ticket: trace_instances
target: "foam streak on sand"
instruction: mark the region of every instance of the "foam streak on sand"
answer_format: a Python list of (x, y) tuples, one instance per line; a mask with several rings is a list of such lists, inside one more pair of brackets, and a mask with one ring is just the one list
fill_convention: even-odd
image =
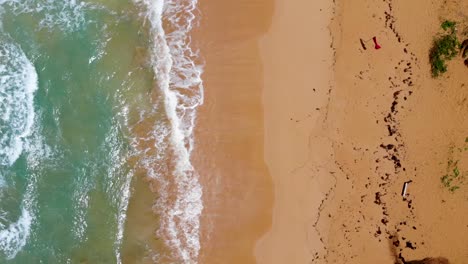
[[(156, 130), (155, 138), (168, 135), (168, 150), (172, 155), (172, 168), (168, 173), (172, 178), (167, 179), (158, 172), (153, 177), (160, 182), (159, 201), (157, 205), (158, 211), (161, 215), (160, 234), (174, 251), (174, 257), (185, 263), (196, 263), (200, 247), (199, 237), (200, 215), (203, 208), (202, 199), (202, 188), (198, 180), (198, 176), (191, 163), (190, 157), (194, 142), (192, 133), (196, 115), (196, 108), (203, 103), (203, 89), (201, 77), (202, 69), (194, 62), (197, 58), (197, 53), (190, 48), (190, 39), (189, 34), (195, 17), (192, 11), (196, 8), (197, 0), (171, 1), (159, 0), (155, 1), (137, 0), (137, 4), (143, 4), (146, 10), (145, 16), (150, 25), (150, 36), (153, 42), (151, 58), (157, 84), (164, 97), (164, 107), (169, 123), (168, 127), (159, 135)], [(169, 183), (173, 183), (174, 189), (168, 189)], [(147, 166), (159, 166), (156, 164), (147, 164)], [(154, 171), (149, 167), (147, 171)], [(161, 149), (159, 145), (154, 147)]]

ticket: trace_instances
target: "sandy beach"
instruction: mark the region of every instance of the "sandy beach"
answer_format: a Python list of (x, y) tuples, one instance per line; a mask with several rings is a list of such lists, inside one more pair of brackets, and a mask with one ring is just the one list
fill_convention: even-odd
[[(340, 1), (336, 7), (337, 20), (331, 26), (335, 39), (334, 46), (336, 50), (335, 85), (331, 94), (328, 124), (333, 138), (335, 161), (340, 170), (333, 197), (321, 213), (333, 216), (328, 224), (327, 249), (322, 259), (327, 263), (393, 263), (396, 254), (402, 259), (410, 260), (442, 256), (447, 258), (453, 263), (465, 263), (467, 258), (468, 213), (461, 209), (467, 206), (466, 183), (460, 183), (460, 189), (452, 193), (440, 182), (443, 175), (452, 171), (446, 165), (451, 160), (459, 160), (460, 172), (465, 170), (468, 157), (464, 151), (455, 154), (449, 149), (464, 147), (467, 134), (466, 105), (467, 91), (464, 85), (467, 81), (466, 68), (458, 57), (449, 63), (449, 71), (445, 76), (435, 79), (431, 77), (428, 55), (434, 38), (440, 30), (440, 23), (447, 19), (466, 23), (466, 17), (461, 16), (460, 1), (448, 2), (444, 4), (432, 4), (422, 1), (385, 1), (381, 3), (371, 3), (367, 1)], [(382, 48), (375, 51), (372, 41), (367, 43), (367, 51), (360, 47), (359, 38), (368, 39), (374, 36), (379, 40)], [(410, 181), (407, 196), (401, 197), (402, 185)], [(465, 26), (461, 22), (460, 31)]]
[[(205, 103), (200, 109), (196, 132), (197, 144), (194, 163), (199, 172), (204, 189), (200, 263), (389, 263), (442, 256), (454, 263), (466, 264), (468, 240), (467, 185), (464, 178), (468, 171), (468, 152), (464, 151), (468, 134), (468, 89), (468, 70), (459, 57), (450, 62), (448, 73), (433, 79), (428, 58), (433, 38), (441, 32), (440, 23), (446, 19), (458, 21), (459, 36), (464, 37), (468, 14), (468, 7), (461, 1), (446, 1), (442, 4), (421, 1), (312, 1), (256, 0), (231, 3), (226, 1), (200, 1), (200, 29), (193, 35), (205, 60)], [(461, 177), (454, 180), (458, 189), (451, 190), (440, 180), (454, 171), (454, 161)], [(373, 36), (382, 48), (374, 49)], [(405, 181), (407, 185), (405, 196), (401, 194)]]

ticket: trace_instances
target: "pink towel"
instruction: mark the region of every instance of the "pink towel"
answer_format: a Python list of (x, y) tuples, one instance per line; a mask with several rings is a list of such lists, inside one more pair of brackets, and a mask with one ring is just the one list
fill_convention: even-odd
[(377, 42), (377, 40), (375, 36), (374, 35), (373, 40), (375, 45), (375, 49), (380, 49), (381, 47)]

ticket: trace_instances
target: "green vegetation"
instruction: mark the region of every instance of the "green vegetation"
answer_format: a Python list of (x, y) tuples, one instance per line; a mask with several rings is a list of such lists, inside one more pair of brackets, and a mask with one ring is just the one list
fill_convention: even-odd
[(442, 29), (446, 31), (448, 30), (446, 29), (450, 29), (452, 31), (450, 32), (455, 32), (455, 30), (456, 22), (445, 20), (447, 21), (444, 21), (441, 25)]
[(460, 43), (456, 35), (456, 22), (450, 21), (445, 21), (441, 24), (441, 28), (445, 31), (442, 35), (438, 37), (434, 40), (433, 46), (430, 51), (430, 60), (432, 73), (433, 77), (437, 77), (447, 71), (446, 61), (453, 59), (458, 53), (460, 48)]
[[(460, 159), (454, 157), (459, 157), (467, 151), (468, 151), (468, 137), (467, 137), (463, 148), (456, 148), (453, 146), (450, 147), (449, 152), (449, 158), (447, 164), (446, 174), (441, 177), (441, 182), (443, 186), (447, 188), (451, 192), (455, 192), (465, 181), (465, 179), (468, 175), (468, 171), (463, 171), (460, 167)], [(454, 151), (457, 150), (458, 152)]]

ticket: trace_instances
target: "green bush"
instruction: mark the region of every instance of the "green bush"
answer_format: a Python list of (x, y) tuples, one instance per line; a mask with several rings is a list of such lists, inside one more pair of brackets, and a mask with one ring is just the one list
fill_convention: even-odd
[(450, 29), (452, 33), (453, 32), (455, 31), (456, 22), (445, 20), (447, 21), (444, 21), (441, 25), (442, 29), (446, 31), (448, 29)]
[(430, 53), (430, 60), (432, 72), (433, 77), (436, 77), (443, 73), (447, 71), (446, 61), (453, 59), (458, 53), (459, 49), (460, 43), (456, 35), (456, 31), (455, 29), (456, 23), (451, 21), (444, 21), (441, 25), (442, 29), (446, 32), (449, 28), (451, 30), (444, 35), (440, 36), (435, 39), (432, 47)]

